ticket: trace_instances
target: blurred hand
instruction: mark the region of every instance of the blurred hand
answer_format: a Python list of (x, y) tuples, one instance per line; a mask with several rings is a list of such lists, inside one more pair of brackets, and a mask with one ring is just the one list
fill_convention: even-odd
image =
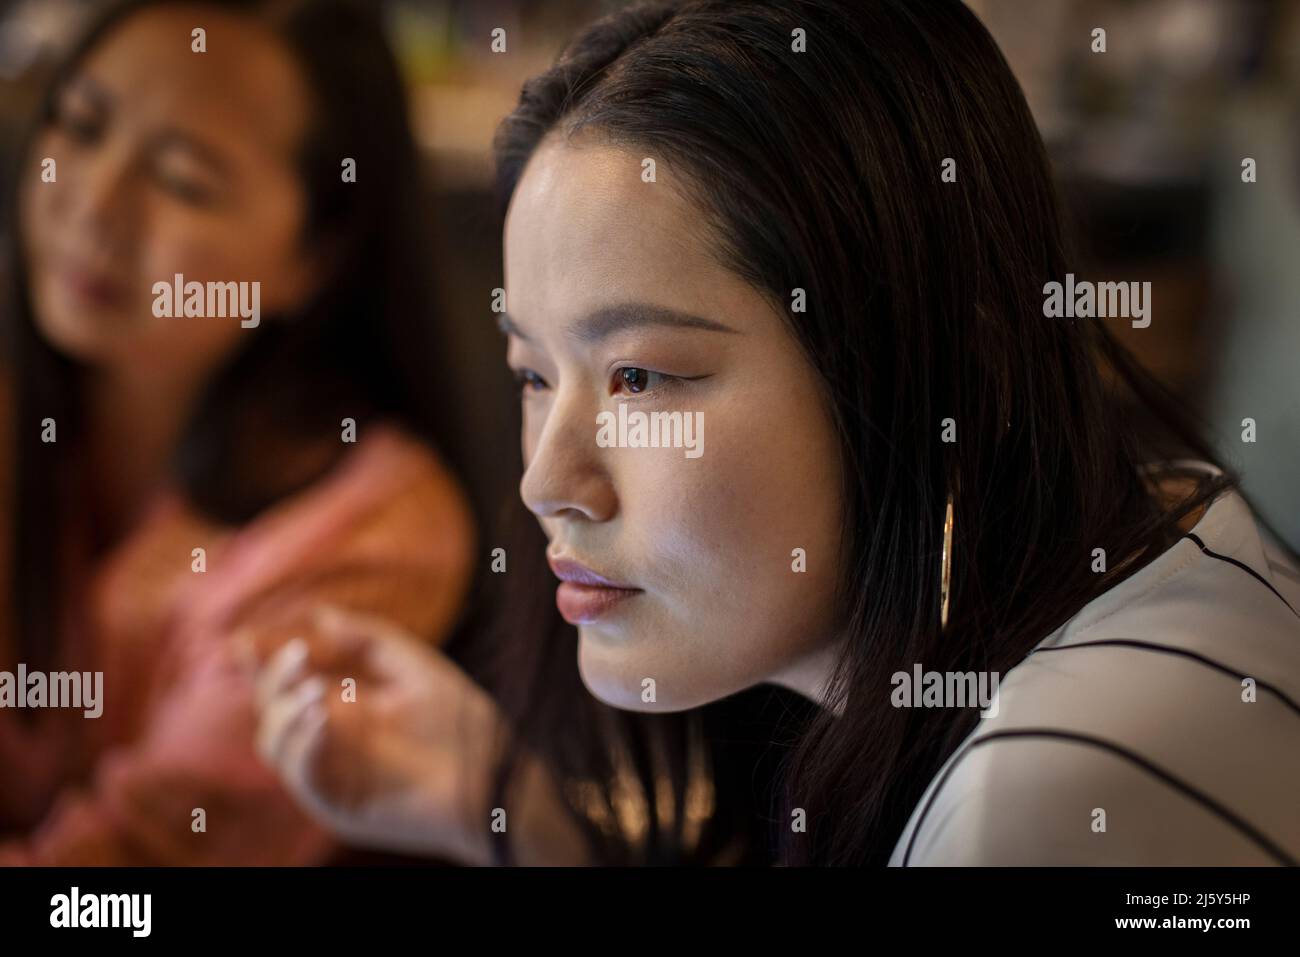
[(326, 608), (319, 613), (309, 636), (285, 642), (257, 672), (257, 697), (260, 714), (257, 748), (309, 814), (347, 842), (402, 852), (448, 857), (465, 863), (488, 863), (487, 792), (505, 721), (492, 698), (439, 651), (423, 645), (392, 624), (378, 618)]

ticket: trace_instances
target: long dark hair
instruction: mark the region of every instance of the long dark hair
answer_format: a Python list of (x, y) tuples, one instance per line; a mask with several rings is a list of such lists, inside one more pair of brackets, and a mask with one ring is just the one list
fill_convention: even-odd
[[(303, 243), (331, 243), (333, 270), (299, 316), (270, 318), (206, 387), (176, 451), (171, 468), (181, 488), (207, 516), (224, 523), (239, 524), (323, 474), (335, 461), (313, 461), (313, 469), (291, 468), (284, 453), (312, 444), (342, 454), (341, 419), (352, 416), (360, 428), (376, 415), (396, 420), (427, 441), (438, 431), (437, 352), (429, 338), (428, 243), (423, 241), (418, 156), (407, 121), (405, 90), (373, 7), (345, 0), (207, 0), (216, 6), (258, 18), (276, 32), (301, 69), (313, 96), (313, 117), (297, 158), (308, 201)], [(58, 572), (70, 497), (76, 494), (81, 394), (79, 365), (50, 347), (35, 327), (28, 294), (18, 220), (20, 176), (9, 176), (5, 333), (14, 397), (15, 498), (11, 587), (18, 654), (32, 667), (50, 663), (60, 654), (57, 637), (69, 597)], [(136, 13), (174, 0), (128, 0), (105, 8), (54, 74), (34, 131), (49, 120), (58, 90), (86, 55), (112, 28)], [(39, 422), (47, 416), (57, 420), (58, 442), (42, 443)], [(357, 181), (343, 183), (342, 158), (357, 159)]]
[[(786, 311), (791, 330), (817, 372), (840, 439), (845, 507), (838, 606), (845, 646), (829, 690), (843, 714), (808, 714), (784, 769), (779, 858), (787, 863), (884, 864), (922, 790), (977, 720), (975, 711), (894, 708), (889, 676), (921, 662), (927, 670), (1006, 672), (1087, 602), (1152, 560), (1179, 538), (1178, 521), (1236, 482), (1230, 472), (1214, 479), (1168, 466), (1156, 473), (1196, 475), (1196, 490), (1171, 511), (1158, 506), (1140, 466), (1174, 452), (1212, 462), (1217, 458), (1177, 403), (1118, 346), (1099, 319), (1044, 319), (1044, 285), (1064, 280), (1072, 262), (1046, 154), (1018, 83), (985, 27), (957, 0), (691, 0), (637, 5), (591, 25), (547, 72), (528, 82), (496, 141), (501, 196), (507, 202), (541, 139), (585, 132), (676, 163), (716, 238), (719, 258)], [(518, 697), (524, 737), (570, 778), (607, 780), (611, 746), (643, 750), (701, 716), (629, 716), (615, 730), (622, 744), (584, 734), (592, 702), (572, 699), (576, 633), (553, 623), (513, 628), (502, 680)], [(951, 621), (941, 634), (939, 596), (944, 509), (951, 493), (956, 517)], [(1137, 435), (1124, 410), (1131, 404), (1150, 410), (1162, 427), (1158, 446)], [(807, 833), (792, 833), (789, 814), (796, 807), (807, 812)], [(787, 311), (794, 288), (806, 289), (807, 312)], [(1110, 556), (1108, 574), (1091, 570), (1096, 547)], [(940, 440), (947, 418), (955, 423), (956, 442)], [(795, 30), (804, 30), (807, 52), (794, 52)], [(955, 161), (955, 183), (940, 176), (948, 159)], [(642, 775), (649, 796), (664, 782)]]

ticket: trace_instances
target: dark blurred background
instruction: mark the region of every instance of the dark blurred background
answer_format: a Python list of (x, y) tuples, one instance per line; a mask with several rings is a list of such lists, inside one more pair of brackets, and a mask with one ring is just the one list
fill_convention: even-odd
[[(1111, 320), (1126, 343), (1206, 420), (1226, 459), (1244, 472), (1247, 490), (1266, 519), (1296, 548), (1300, 539), (1300, 0), (970, 0), (1016, 70), (1051, 151), (1083, 252), (1079, 278), (1153, 282), (1154, 321), (1144, 330)], [(579, 25), (621, 3), (595, 0), (377, 0), (409, 81), (414, 125), (427, 158), (432, 195), (423, 199), (439, 239), (428, 260), (442, 280), (442, 318), (463, 409), (449, 453), (470, 476), (471, 491), (484, 518), (512, 491), (499, 451), (515, 444), (511, 387), (489, 306), (492, 289), (501, 284), (498, 220), (491, 185), (489, 146), (496, 122), (512, 107), (523, 79), (545, 68)], [(72, 37), (95, 0), (0, 0), (0, 158), (13, 149), (49, 63)], [(1242, 443), (1242, 418), (1257, 422), (1258, 442)], [(1257, 162), (1257, 183), (1242, 183), (1242, 159)], [(506, 29), (506, 52), (491, 52), (492, 30)], [(1093, 53), (1093, 29), (1106, 29), (1106, 53)]]

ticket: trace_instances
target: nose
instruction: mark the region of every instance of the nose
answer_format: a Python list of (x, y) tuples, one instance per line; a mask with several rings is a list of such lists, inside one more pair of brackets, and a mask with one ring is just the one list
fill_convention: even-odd
[(558, 397), (552, 406), (527, 462), (520, 486), (520, 495), (527, 508), (539, 518), (563, 518), (599, 522), (612, 520), (618, 509), (618, 501), (612, 481), (596, 442), (597, 429), (595, 409), (584, 413), (580, 396), (565, 399)]
[(106, 144), (79, 160), (66, 179), (60, 174), (60, 181), (67, 184), (65, 198), (66, 222), (77, 238), (75, 245), (109, 256), (119, 253), (134, 226), (131, 196), (133, 159), (123, 151)]

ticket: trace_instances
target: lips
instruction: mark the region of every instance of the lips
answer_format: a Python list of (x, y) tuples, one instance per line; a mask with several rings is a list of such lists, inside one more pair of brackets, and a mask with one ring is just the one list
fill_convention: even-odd
[(124, 293), (124, 285), (110, 274), (86, 269), (72, 265), (65, 265), (59, 269), (58, 273), (66, 288), (79, 300), (90, 305), (105, 307), (115, 305), (122, 300)]
[(609, 578), (571, 559), (548, 555), (548, 563), (561, 582), (557, 589), (556, 600), (557, 608), (566, 621), (574, 625), (591, 624), (613, 613), (643, 590)]

